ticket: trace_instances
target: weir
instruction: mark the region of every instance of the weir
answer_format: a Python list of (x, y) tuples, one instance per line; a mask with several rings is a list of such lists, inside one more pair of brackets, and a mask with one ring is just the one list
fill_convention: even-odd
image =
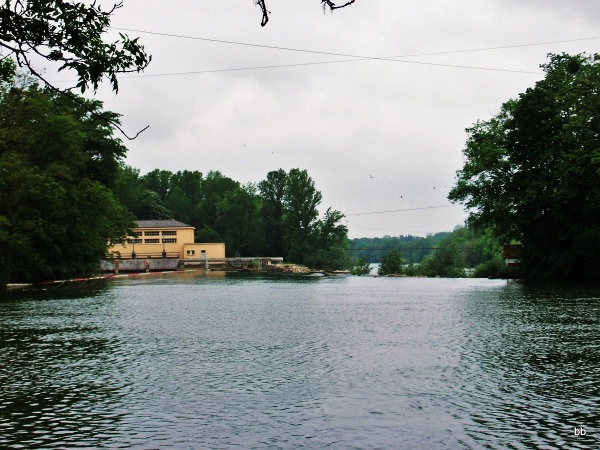
[(189, 268), (203, 268), (215, 270), (221, 270), (229, 268), (242, 269), (264, 269), (269, 265), (283, 262), (283, 257), (244, 257), (222, 258), (201, 258), (195, 259), (165, 258), (149, 257), (147, 258), (125, 259), (106, 259), (101, 261), (101, 270), (104, 272), (116, 273), (123, 272), (137, 272), (172, 271)]

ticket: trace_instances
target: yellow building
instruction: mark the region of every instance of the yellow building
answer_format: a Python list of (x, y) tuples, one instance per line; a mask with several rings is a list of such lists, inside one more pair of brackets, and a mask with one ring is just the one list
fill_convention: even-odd
[(162, 258), (197, 259), (225, 259), (225, 243), (194, 243), (194, 227), (175, 220), (137, 220), (137, 228), (133, 230), (134, 234), (126, 242), (112, 246), (108, 251), (114, 257), (118, 257), (122, 259), (141, 258)]

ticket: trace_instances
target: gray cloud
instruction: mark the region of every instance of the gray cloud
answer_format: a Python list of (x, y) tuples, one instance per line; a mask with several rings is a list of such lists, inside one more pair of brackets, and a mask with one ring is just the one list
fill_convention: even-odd
[[(445, 197), (461, 164), (466, 127), (497, 112), (502, 103), (535, 83), (541, 76), (538, 67), (548, 52), (597, 52), (600, 40), (504, 49), (407, 57), (412, 62), (368, 61), (142, 78), (123, 78), (119, 96), (100, 91), (107, 108), (123, 113), (125, 128), (134, 131), (150, 123), (150, 129), (129, 145), (128, 163), (144, 172), (157, 168), (172, 170), (218, 170), (241, 182), (262, 180), (271, 169), (305, 167), (323, 193), (323, 207), (331, 206), (347, 214), (404, 209), (413, 211), (347, 217), (351, 236), (418, 234), (450, 230), (466, 218), (461, 207), (433, 208), (449, 205)], [(188, 36), (328, 52), (377, 57), (475, 49), (565, 40), (595, 36), (598, 10), (594, 1), (569, 2), (569, 12), (561, 1), (429, 1), (410, 5), (405, 2), (369, 2), (360, 0), (352, 7), (324, 15), (317, 1), (281, 2), (271, 5), (273, 13), (267, 28), (259, 27), (260, 11), (248, 0), (209, 2), (181, 0), (169, 8), (157, 0), (128, 0), (114, 19), (113, 26)], [(342, 57), (143, 34), (139, 35), (155, 58), (146, 75), (335, 61)], [(426, 63), (539, 72), (531, 74), (419, 64)]]

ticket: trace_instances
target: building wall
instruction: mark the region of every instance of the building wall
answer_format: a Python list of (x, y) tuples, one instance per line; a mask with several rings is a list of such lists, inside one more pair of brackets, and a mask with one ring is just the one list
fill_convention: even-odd
[(108, 250), (108, 254), (119, 252), (123, 259), (131, 258), (134, 250), (137, 258), (154, 257), (162, 257), (163, 247), (163, 239), (165, 240), (164, 245), (164, 250), (169, 257), (183, 257), (183, 248), (185, 244), (194, 242), (194, 227), (171, 227), (169, 228), (137, 228), (133, 230), (137, 237), (133, 243), (133, 237), (126, 243), (115, 245)]
[(225, 243), (188, 243), (184, 245), (182, 259), (221, 259), (225, 258)]

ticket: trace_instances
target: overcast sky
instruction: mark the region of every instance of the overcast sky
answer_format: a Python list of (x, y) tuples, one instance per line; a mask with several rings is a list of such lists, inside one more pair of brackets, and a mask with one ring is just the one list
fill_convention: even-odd
[(323, 195), (322, 212), (329, 206), (345, 213), (350, 237), (417, 235), (451, 230), (467, 217), (461, 206), (451, 206), (446, 197), (463, 162), (462, 153), (468, 127), (497, 113), (502, 103), (524, 91), (543, 76), (539, 68), (548, 53), (600, 53), (600, 2), (596, 0), (439, 0), (411, 1), (358, 0), (351, 7), (324, 14), (318, 0), (289, 1), (267, 0), (271, 15), (267, 27), (260, 27), (261, 13), (252, 0), (126, 0), (112, 21), (113, 27), (181, 36), (177, 37), (128, 31), (129, 36), (138, 36), (154, 59), (143, 76), (121, 77), (118, 96), (103, 87), (98, 94), (106, 108), (123, 114), (124, 129), (131, 135), (148, 124), (150, 128), (134, 141), (126, 143), (129, 149), (127, 163), (145, 173), (154, 169), (216, 171), (243, 183), (261, 181), (270, 170), (296, 168), (306, 169)]

